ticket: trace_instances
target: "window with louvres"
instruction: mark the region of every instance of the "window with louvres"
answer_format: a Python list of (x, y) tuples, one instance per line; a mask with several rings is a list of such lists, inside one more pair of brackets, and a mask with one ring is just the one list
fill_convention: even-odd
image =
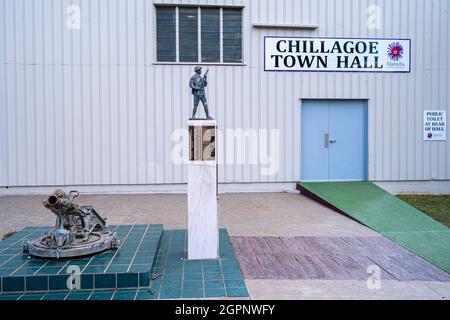
[(238, 64), (243, 62), (242, 55), (242, 8), (198, 7), (192, 7), (174, 6), (170, 7), (156, 6), (157, 36), (157, 62), (204, 63), (236, 63)]

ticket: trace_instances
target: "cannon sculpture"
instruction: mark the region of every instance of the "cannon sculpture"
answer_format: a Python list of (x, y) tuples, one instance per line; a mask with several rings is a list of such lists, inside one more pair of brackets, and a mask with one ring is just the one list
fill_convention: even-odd
[(40, 237), (34, 240), (23, 243), (23, 252), (34, 256), (46, 258), (61, 258), (78, 257), (98, 253), (110, 249), (116, 250), (119, 246), (119, 241), (115, 232), (108, 230), (105, 220), (97, 213), (93, 207), (87, 206), (81, 206), (73, 202), (79, 196), (79, 192), (72, 190), (68, 195), (62, 189), (58, 189), (42, 204), (48, 209), (52, 211), (56, 216), (56, 223), (54, 229), (45, 233)]

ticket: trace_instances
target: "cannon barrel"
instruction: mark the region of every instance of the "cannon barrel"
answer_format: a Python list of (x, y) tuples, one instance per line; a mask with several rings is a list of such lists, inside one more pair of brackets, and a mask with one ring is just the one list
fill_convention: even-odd
[(52, 195), (48, 197), (47, 201), (43, 202), (44, 206), (56, 214), (63, 214), (72, 212), (78, 209), (78, 205), (73, 203), (73, 199), (77, 197), (78, 193), (71, 198), (71, 197), (61, 189), (57, 189)]

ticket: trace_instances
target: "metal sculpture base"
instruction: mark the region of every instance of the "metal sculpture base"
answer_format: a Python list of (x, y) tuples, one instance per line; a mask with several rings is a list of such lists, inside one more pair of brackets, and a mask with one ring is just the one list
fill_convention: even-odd
[(70, 246), (62, 248), (57, 248), (52, 246), (52, 241), (49, 234), (44, 234), (39, 238), (24, 244), (24, 252), (37, 257), (46, 258), (53, 258), (57, 259), (64, 258), (70, 258), (96, 254), (109, 249), (117, 249), (118, 244), (115, 232), (108, 231), (101, 233), (92, 233), (86, 241), (80, 241), (77, 243), (76, 241)]
[(216, 120), (212, 117), (200, 118), (196, 117), (192, 117), (188, 120), (193, 121), (203, 121)]

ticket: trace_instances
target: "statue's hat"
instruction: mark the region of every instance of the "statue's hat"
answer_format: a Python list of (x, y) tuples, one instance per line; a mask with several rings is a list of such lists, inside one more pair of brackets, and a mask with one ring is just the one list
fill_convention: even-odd
[(203, 68), (199, 66), (198, 66), (196, 67), (195, 67), (194, 71), (196, 72), (201, 70)]

